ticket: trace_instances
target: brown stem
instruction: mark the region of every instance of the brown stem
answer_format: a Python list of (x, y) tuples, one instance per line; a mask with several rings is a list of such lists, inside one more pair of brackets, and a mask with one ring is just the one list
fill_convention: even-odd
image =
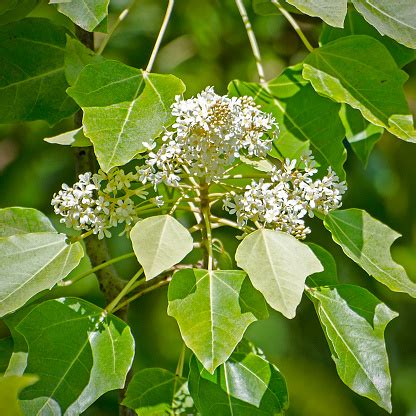
[[(122, 289), (126, 282), (120, 278), (114, 266), (112, 265), (96, 272), (97, 277), (101, 291), (105, 298), (106, 304), (109, 304), (118, 294)], [(93, 268), (110, 260), (112, 260), (105, 239), (99, 240), (96, 235), (92, 235), (84, 240), (87, 253), (91, 262)], [(75, 168), (77, 175), (86, 172), (96, 172), (97, 168), (97, 162), (92, 147), (84, 147), (80, 148), (74, 147), (75, 163)], [(86, 31), (79, 27), (76, 27), (76, 34), (79, 40), (90, 49), (94, 50), (94, 34)], [(121, 405), (119, 405), (119, 416), (134, 416), (135, 412)], [(75, 128), (81, 127), (83, 114), (81, 109), (74, 115), (74, 122)], [(127, 387), (132, 375), (130, 370), (127, 376), (124, 388), (120, 390), (119, 397), (120, 403), (124, 397)], [(117, 311), (117, 316), (127, 322), (128, 312), (128, 306)]]

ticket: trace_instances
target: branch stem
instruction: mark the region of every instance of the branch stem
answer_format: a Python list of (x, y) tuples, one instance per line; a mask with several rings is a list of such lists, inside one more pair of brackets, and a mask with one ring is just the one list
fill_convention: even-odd
[(201, 243), (205, 249), (204, 264), (204, 268), (206, 268), (211, 272), (213, 268), (213, 260), (212, 237), (212, 233), (210, 219), (209, 191), (209, 185), (203, 181), (200, 186), (200, 195), (201, 203), (200, 203), (202, 218), (203, 216), (203, 225), (201, 229), (202, 239)]

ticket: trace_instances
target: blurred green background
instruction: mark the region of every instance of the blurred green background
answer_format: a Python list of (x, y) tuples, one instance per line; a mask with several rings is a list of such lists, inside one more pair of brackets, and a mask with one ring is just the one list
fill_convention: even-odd
[[(291, 402), (288, 416), (374, 416), (388, 414), (371, 402), (353, 393), (339, 380), (323, 334), (311, 303), (304, 299), (294, 320), (289, 321), (273, 310), (268, 320), (254, 323), (248, 330), (247, 337), (256, 343), (286, 376)], [(154, 72), (173, 73), (187, 84), (187, 95), (191, 95), (212, 84), (218, 93), (225, 93), (229, 81), (236, 78), (256, 82), (256, 68), (241, 19), (232, 0), (177, 0), (172, 18), (154, 68)], [(411, 278), (416, 281), (416, 185), (415, 173), (416, 146), (385, 134), (374, 150), (365, 170), (350, 148), (346, 167), (349, 190), (344, 200), (344, 207), (356, 207), (364, 209), (403, 235), (393, 248), (393, 257), (406, 267)], [(49, 201), (63, 182), (72, 183), (75, 179), (72, 149), (46, 143), (42, 139), (71, 129), (73, 121), (69, 118), (50, 128), (44, 121), (0, 126), (0, 206), (27, 206), (42, 210), (56, 223)], [(335, 255), (341, 282), (365, 286), (401, 315), (387, 327), (386, 335), (393, 383), (393, 416), (416, 416), (416, 301), (403, 294), (392, 293), (372, 279), (342, 253), (319, 222), (312, 222), (312, 233), (308, 240), (319, 243)], [(180, 335), (175, 321), (166, 315), (166, 289), (144, 296), (131, 307), (130, 322), (136, 338), (137, 350), (134, 366), (138, 369), (153, 366), (175, 370), (181, 346)], [(135, 0), (129, 15), (112, 37), (104, 53), (105, 58), (116, 59), (139, 68), (146, 65), (166, 7), (166, 1)], [(260, 46), (268, 79), (275, 78), (285, 66), (301, 62), (307, 52), (294, 32), (281, 16), (256, 16), (247, 1), (248, 9)], [(93, 276), (71, 287), (55, 290), (45, 295), (53, 297), (68, 295), (82, 296), (102, 306), (103, 301)], [(106, 395), (84, 414), (90, 415), (117, 415), (117, 394), (113, 392)], [(73, 30), (72, 23), (44, 0), (30, 15), (46, 17)], [(297, 20), (313, 44), (318, 45), (321, 22), (317, 19), (296, 15)], [(416, 113), (416, 63), (411, 63), (404, 68), (411, 76), (405, 87), (410, 107)], [(116, 255), (132, 250), (126, 238), (114, 238), (110, 243), (112, 252)], [(117, 16), (131, 1), (111, 0), (110, 26)], [(135, 272), (137, 265), (132, 261), (119, 264), (121, 276), (127, 279)], [(222, 231), (222, 235), (232, 247), (238, 243), (233, 234)], [(0, 336), (7, 336), (7, 329), (2, 325)], [(96, 34), (96, 45), (102, 38), (103, 34)], [(85, 260), (80, 267), (89, 267)]]

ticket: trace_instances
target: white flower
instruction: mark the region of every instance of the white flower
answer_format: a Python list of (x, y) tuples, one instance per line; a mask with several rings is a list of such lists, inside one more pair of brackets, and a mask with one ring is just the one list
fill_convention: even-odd
[(278, 133), (277, 125), (272, 115), (262, 112), (251, 97), (238, 97), (218, 96), (211, 86), (193, 98), (185, 100), (178, 96), (172, 107), (172, 114), (176, 119), (171, 131), (166, 131), (162, 138), (162, 144), (157, 150), (152, 148), (148, 155), (145, 166), (140, 169), (140, 179), (144, 182), (149, 181), (156, 185), (162, 181), (170, 186), (178, 186), (181, 173), (189, 172), (193, 175), (203, 178), (208, 182), (218, 180), (229, 165), (242, 155), (250, 157), (264, 157), (270, 149), (272, 140)]

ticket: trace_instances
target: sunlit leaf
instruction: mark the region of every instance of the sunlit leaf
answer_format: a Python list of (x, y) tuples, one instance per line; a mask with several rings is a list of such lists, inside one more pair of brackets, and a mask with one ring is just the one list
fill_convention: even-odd
[(100, 165), (103, 170), (108, 171), (113, 167), (123, 165), (135, 157), (138, 153), (147, 150), (143, 143), (151, 143), (163, 131), (163, 127), (171, 122), (170, 106), (174, 100), (175, 96), (184, 92), (185, 86), (179, 79), (172, 75), (149, 74), (140, 70), (115, 61), (106, 61), (96, 64), (88, 65), (82, 70), (75, 84), (68, 89), (68, 93), (82, 108), (84, 112), (83, 123), (85, 135), (91, 139)]
[(38, 381), (38, 377), (34, 375), (26, 375), (22, 376), (0, 376), (0, 414), (4, 416), (18, 416), (23, 415), (19, 402), (18, 398), (19, 394), (24, 388), (34, 384)]
[(0, 123), (7, 123), (19, 121), (46, 120), (52, 125), (60, 120), (73, 114), (77, 109), (76, 103), (64, 92), (68, 86), (64, 71), (64, 62), (66, 38), (66, 30), (62, 27), (56, 26), (46, 19), (40, 18), (29, 18), (0, 27), (0, 64), (2, 76), (0, 78)]
[(416, 48), (416, 23), (414, 17), (416, 13), (416, 3), (412, 0), (402, 0), (398, 1), (384, 0), (371, 1), (369, 0), (351, 0), (355, 7), (364, 17), (367, 21), (377, 29), (382, 35), (386, 35), (394, 39), (400, 43), (411, 48)]
[(321, 172), (325, 173), (330, 165), (341, 179), (345, 179), (345, 172), (343, 166), (346, 159), (346, 151), (342, 142), (346, 133), (339, 117), (340, 105), (327, 98), (322, 97), (316, 93), (308, 81), (301, 77), (302, 65), (287, 68), (280, 76), (268, 83), (268, 92), (258, 84), (234, 80), (229, 86), (229, 90), (232, 95), (252, 95), (264, 111), (272, 113), (279, 125), (280, 131), (279, 137), (275, 141), (270, 155), (277, 157), (297, 159), (310, 149), (315, 157)]
[(277, 368), (263, 358), (251, 352), (245, 353), (236, 352), (211, 375), (198, 361), (195, 356), (191, 358), (189, 381), (189, 389), (198, 410), (202, 416), (214, 415), (219, 416), (249, 416), (282, 415), (288, 406), (288, 394), (285, 380)]
[(108, 7), (110, 0), (53, 0), (49, 3), (56, 4), (58, 11), (67, 16), (77, 25), (89, 32), (95, 31), (99, 31), (101, 22), (108, 16)]
[(393, 291), (408, 293), (411, 297), (416, 297), (416, 284), (410, 280), (404, 268), (392, 259), (390, 251), (392, 243), (401, 235), (396, 232), (384, 224), (370, 216), (367, 212), (359, 209), (335, 210), (326, 216), (324, 222), (326, 228), (330, 231), (335, 242), (341, 246), (345, 254), (358, 264), (370, 275)]
[[(39, 382), (34, 386), (26, 389), (20, 397), (27, 415), (43, 414), (51, 403), (59, 406), (64, 414), (71, 415), (80, 414), (84, 411), (104, 393), (111, 390), (122, 388), (133, 359), (134, 351), (134, 341), (129, 328), (124, 322), (113, 316), (109, 316), (100, 308), (83, 300), (74, 298), (63, 298), (46, 301), (27, 310), (23, 309), (18, 312), (19, 318), (13, 330), (21, 334), (27, 344), (28, 350), (26, 373), (33, 373), (39, 375)], [(6, 323), (10, 324), (6, 318)]]
[(139, 221), (133, 228), (130, 233), (133, 249), (139, 262), (142, 266), (145, 272), (146, 280), (150, 280), (166, 270), (180, 262), (193, 248), (193, 240), (191, 235), (187, 229), (178, 221), (170, 215), (158, 215)]
[(260, 229), (246, 236), (238, 247), (235, 256), (238, 266), (247, 272), (254, 287), (262, 293), (269, 305), (289, 319), (295, 317), (297, 307), (301, 300), (307, 276), (323, 271), (323, 267), (311, 249), (291, 235), (283, 232), (265, 229)]
[(265, 319), (268, 315), (266, 306), (262, 295), (254, 289), (245, 272), (237, 270), (217, 270), (211, 271), (199, 269), (185, 269), (175, 273), (169, 287), (168, 297), (169, 301), (168, 314), (177, 320), (184, 342), (195, 354), (209, 372), (213, 373), (216, 368), (228, 359), (235, 347), (241, 340), (245, 331), (250, 324), (258, 319)]
[(64, 145), (69, 145), (73, 147), (87, 147), (92, 145), (91, 141), (84, 135), (82, 127), (77, 129), (66, 132), (53, 137), (45, 138), (44, 140), (49, 143), (53, 144)]
[(396, 63), (386, 48), (376, 39), (363, 35), (351, 35), (336, 40), (315, 50), (306, 58), (304, 65), (303, 76), (310, 81), (317, 92), (341, 103), (346, 103), (359, 110), (366, 119), (375, 125), (386, 128), (389, 132), (406, 141), (416, 142), (416, 132), (403, 90), (403, 84), (408, 78), (406, 74), (398, 68)]
[(333, 27), (326, 25), (323, 27), (320, 38), (320, 43), (324, 45), (339, 38), (351, 35), (367, 35), (377, 39), (379, 41), (387, 48), (399, 67), (402, 67), (416, 58), (416, 51), (398, 43), (394, 40), (386, 36), (383, 36), (371, 25), (354, 9), (350, 8), (347, 15), (345, 24), (343, 29)]
[(335, 362), (340, 379), (355, 392), (372, 400), (391, 413), (391, 384), (387, 353), (384, 338), (384, 331), (388, 323), (398, 315), (365, 289), (350, 285), (340, 285), (330, 288), (323, 287), (309, 292), (315, 301), (317, 313), (323, 328)]
[(136, 373), (130, 382), (124, 399), (122, 404), (134, 410), (139, 416), (152, 416), (169, 414), (172, 410), (175, 395), (185, 382), (184, 378), (177, 376), (169, 371), (159, 368), (147, 368)]

